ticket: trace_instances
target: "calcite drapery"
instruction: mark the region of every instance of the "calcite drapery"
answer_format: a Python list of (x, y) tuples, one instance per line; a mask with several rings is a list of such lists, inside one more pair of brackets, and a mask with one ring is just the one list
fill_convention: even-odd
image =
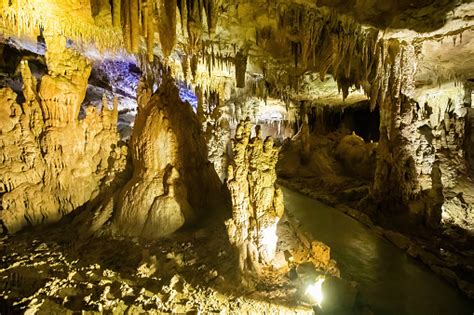
[(111, 111), (106, 105), (99, 114), (94, 107), (89, 107), (84, 120), (78, 121), (79, 109), (85, 94), (89, 66), (83, 58), (65, 48), (65, 40), (57, 38), (47, 41), (49, 51), (46, 59), (50, 74), (42, 78), (39, 93), (36, 88), (36, 81), (25, 61), (21, 62), (21, 71), (24, 83), (23, 90), (25, 101), (21, 106), (15, 102), (16, 96), (9, 88), (0, 89), (4, 113), (0, 118), (0, 220), (7, 231), (13, 233), (27, 226), (57, 221), (63, 216), (94, 198), (114, 180), (115, 175), (123, 171), (128, 148), (121, 145), (116, 126), (118, 115), (116, 106)]
[(201, 215), (213, 207), (213, 201), (220, 195), (219, 180), (211, 165), (207, 161), (207, 151), (205, 142), (196, 116), (189, 105), (181, 101), (176, 86), (169, 79), (165, 79), (158, 92), (148, 102), (148, 97), (142, 95), (143, 100), (139, 102), (141, 107), (137, 116), (131, 140), (132, 155), (134, 170), (133, 177), (122, 190), (115, 220), (116, 233), (133, 236), (139, 236), (151, 239), (167, 235), (175, 231), (184, 224), (193, 220), (195, 216)]
[(275, 186), (276, 176), (275, 168), (278, 158), (278, 150), (274, 147), (272, 138), (268, 138), (262, 141), (259, 127), (256, 128), (256, 136), (251, 139), (251, 124), (249, 118), (238, 125), (233, 143), (233, 157), (228, 169), (227, 186), (230, 192), (232, 200), (232, 218), (226, 221), (230, 241), (238, 248), (239, 252), (241, 270), (258, 270), (261, 264), (269, 264), (275, 256), (277, 241), (276, 230), (277, 224), (283, 213), (284, 208), (282, 191)]

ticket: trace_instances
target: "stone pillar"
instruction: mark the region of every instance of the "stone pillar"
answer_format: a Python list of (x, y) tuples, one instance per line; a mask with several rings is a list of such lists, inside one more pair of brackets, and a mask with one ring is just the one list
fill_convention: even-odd
[(274, 147), (272, 138), (268, 138), (262, 141), (260, 131), (257, 126), (255, 138), (250, 138), (251, 130), (251, 123), (249, 118), (237, 126), (235, 138), (233, 142), (233, 157), (228, 168), (227, 185), (231, 195), (233, 212), (232, 218), (226, 221), (230, 241), (239, 249), (241, 271), (258, 271), (262, 265), (267, 265), (275, 258), (277, 239), (276, 232), (277, 224), (283, 213), (283, 196), (281, 190), (275, 186), (276, 176), (275, 167), (278, 157), (278, 150)]

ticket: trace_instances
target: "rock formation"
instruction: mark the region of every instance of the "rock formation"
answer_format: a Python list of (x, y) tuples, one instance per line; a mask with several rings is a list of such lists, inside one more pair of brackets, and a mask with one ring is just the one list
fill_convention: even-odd
[(369, 143), (365, 143), (364, 139), (359, 136), (352, 134), (343, 137), (335, 150), (335, 156), (342, 164), (346, 172), (354, 176), (370, 180), (374, 178), (374, 166), (376, 158), (376, 152), (377, 144)]
[(226, 221), (230, 241), (239, 249), (240, 270), (259, 270), (260, 266), (269, 264), (275, 256), (277, 242), (276, 229), (277, 224), (283, 213), (283, 196), (281, 190), (275, 186), (276, 176), (275, 168), (278, 158), (278, 150), (274, 147), (272, 138), (262, 140), (258, 126), (255, 137), (251, 138), (251, 125), (249, 119), (239, 124), (236, 130), (236, 134), (232, 144), (233, 152), (232, 161), (228, 168), (227, 184), (232, 200), (232, 218)]
[(212, 167), (207, 161), (206, 143), (200, 129), (200, 125), (190, 106), (179, 99), (178, 90), (172, 81), (163, 81), (158, 92), (150, 98), (142, 94), (141, 106), (135, 124), (131, 140), (131, 151), (133, 163), (133, 177), (123, 188), (117, 207), (117, 213), (114, 220), (115, 230), (119, 234), (149, 238), (157, 238), (172, 233), (185, 224), (192, 222), (195, 217), (204, 215), (213, 208), (213, 203), (220, 193), (219, 180)]
[(78, 120), (80, 106), (84, 97), (90, 67), (85, 59), (65, 48), (65, 38), (56, 37), (48, 39), (47, 63), (49, 72), (42, 80), (38, 91), (35, 77), (31, 73), (27, 62), (21, 62), (21, 69), (25, 102), (20, 105), (16, 103), (17, 95), (9, 88), (1, 89), (2, 105), (0, 143), (1, 161), (0, 174), (1, 200), (0, 220), (8, 232), (13, 233), (29, 225), (36, 225), (58, 221), (62, 217), (93, 199), (114, 180), (115, 175), (124, 171), (127, 149), (120, 141), (116, 126), (117, 120), (117, 108), (109, 109), (106, 103), (100, 113), (93, 107), (88, 107), (85, 119)]
[(467, 174), (463, 148), (466, 110), (463, 105), (463, 91), (459, 88), (445, 88), (445, 93), (441, 97), (436, 93), (430, 93), (430, 90), (415, 92), (414, 87), (416, 68), (416, 60), (413, 47), (391, 41), (385, 49), (390, 55), (385, 59), (389, 61), (384, 70), (384, 74), (386, 87), (381, 87), (385, 92), (385, 96), (379, 94), (380, 115), (381, 119), (379, 144), (377, 152), (377, 166), (374, 185), (371, 191), (374, 202), (382, 213), (377, 215), (380, 221), (384, 221), (384, 213), (390, 212), (399, 219), (398, 225), (423, 225), (429, 228), (438, 228), (441, 223), (442, 207), (449, 209), (449, 201), (445, 204), (444, 194), (453, 195), (452, 191), (460, 179), (461, 174)]
[(38, 94), (41, 100), (42, 110), (47, 120), (51, 121), (52, 124), (63, 124), (77, 120), (79, 115), (80, 108), (85, 96), (88, 80), (91, 71), (91, 67), (88, 60), (75, 51), (66, 48), (66, 38), (62, 36), (53, 35), (45, 37), (47, 49), (45, 56), (48, 69), (48, 74), (42, 78)]
[(223, 100), (221, 100), (218, 92), (203, 93), (199, 87), (197, 91), (198, 102), (197, 107), (197, 116), (201, 123), (208, 149), (208, 155), (209, 161), (213, 163), (214, 168), (222, 182), (226, 176), (228, 160), (228, 148), (231, 138), (231, 126), (229, 120), (229, 116), (226, 112), (226, 108)]
[(379, 203), (381, 209), (385, 209), (396, 212), (405, 211), (410, 200), (420, 192), (418, 177), (414, 157), (414, 149), (413, 143), (415, 135), (413, 131), (413, 112), (414, 102), (408, 98), (413, 92), (413, 79), (415, 67), (413, 62), (414, 54), (413, 47), (400, 46), (399, 41), (389, 41), (380, 49), (379, 54), (385, 54), (387, 62), (379, 66), (383, 68), (378, 75), (377, 87), (382, 94), (377, 93), (378, 97), (373, 102), (379, 101), (380, 115), (380, 138), (377, 159), (377, 166), (372, 194)]

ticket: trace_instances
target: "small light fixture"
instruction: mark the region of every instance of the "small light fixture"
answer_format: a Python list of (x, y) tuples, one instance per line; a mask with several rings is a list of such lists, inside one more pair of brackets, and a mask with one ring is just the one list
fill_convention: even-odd
[(322, 300), (323, 302), (322, 284), (325, 280), (325, 278), (321, 276), (319, 276), (314, 284), (309, 284), (306, 289), (305, 294), (306, 295), (311, 299), (312, 303), (321, 306)]

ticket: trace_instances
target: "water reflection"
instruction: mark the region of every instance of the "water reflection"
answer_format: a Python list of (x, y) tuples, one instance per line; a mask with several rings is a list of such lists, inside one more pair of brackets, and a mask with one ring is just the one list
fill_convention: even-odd
[(425, 266), (410, 257), (405, 253), (358, 222), (337, 210), (283, 187), (286, 211), (292, 214), (301, 222), (303, 229), (310, 233), (314, 238), (322, 241), (331, 247), (332, 257), (337, 261), (343, 277), (358, 282), (361, 299), (364, 304), (368, 304), (375, 314), (467, 314), (472, 315), (474, 311), (474, 302), (469, 300), (457, 289), (453, 287), (433, 273)]

